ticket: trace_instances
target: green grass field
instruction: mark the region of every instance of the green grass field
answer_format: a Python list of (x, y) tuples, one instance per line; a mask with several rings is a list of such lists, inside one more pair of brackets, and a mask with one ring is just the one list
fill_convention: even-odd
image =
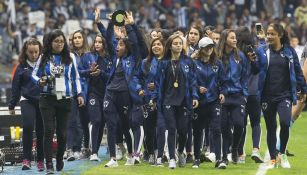
[[(174, 175), (172, 174), (181, 175), (211, 174), (226, 175), (255, 175), (259, 167), (259, 164), (254, 163), (250, 158), (252, 141), (251, 143), (251, 130), (249, 125), (248, 128), (248, 138), (247, 136), (245, 151), (247, 155), (245, 164), (234, 165), (230, 163), (226, 170), (221, 170), (215, 169), (213, 163), (202, 163), (199, 169), (192, 169), (192, 164), (187, 164), (185, 168), (177, 168), (174, 170), (169, 170), (166, 163), (164, 167), (157, 167), (151, 166), (145, 163), (138, 165), (130, 167), (124, 166), (124, 161), (119, 162), (119, 167), (115, 168), (104, 168), (103, 165), (109, 160), (105, 160), (98, 166), (94, 167), (83, 173), (83, 174), (88, 175), (94, 174), (109, 175), (125, 175), (129, 174), (134, 175)], [(307, 113), (303, 113), (303, 115), (297, 121), (291, 131), (290, 135), (290, 141), (288, 145), (288, 149), (295, 154), (295, 157), (288, 157), (292, 167), (291, 169), (285, 169), (279, 168), (267, 171), (266, 174), (271, 175), (277, 175), (282, 174), (289, 175), (300, 174), (304, 175), (307, 174), (307, 130), (306, 132), (307, 124)], [(266, 141), (266, 134), (265, 125), (262, 117), (262, 129), (261, 152), (263, 156), (267, 150)]]

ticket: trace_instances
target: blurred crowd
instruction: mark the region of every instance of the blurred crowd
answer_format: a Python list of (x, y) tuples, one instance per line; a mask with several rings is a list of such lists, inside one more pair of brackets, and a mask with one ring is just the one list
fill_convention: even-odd
[[(86, 31), (89, 41), (98, 31), (96, 26), (91, 23), (94, 18), (94, 9), (98, 6), (101, 10), (101, 19), (105, 19), (107, 14), (119, 9), (129, 10), (133, 12), (137, 24), (143, 27), (146, 32), (148, 32), (155, 28), (172, 29), (181, 28), (183, 31), (193, 24), (204, 26), (212, 25), (216, 27), (217, 31), (221, 31), (226, 28), (236, 28), (239, 26), (246, 26), (253, 30), (255, 22), (261, 22), (265, 28), (270, 22), (277, 22), (282, 24), (288, 32), (290, 37), (294, 37), (298, 39), (298, 43), (303, 46), (307, 39), (307, 0), (154, 0), (127, 0), (123, 1), (117, 0), (56, 0), (52, 1), (46, 0), (15, 0), (16, 18), (16, 25), (9, 25), (8, 0), (0, 0), (0, 61), (5, 64), (11, 64), (12, 58), (19, 53), (23, 41), (27, 38), (33, 36), (41, 37), (45, 34), (56, 28), (64, 29), (68, 21), (75, 21), (79, 22), (81, 29)], [(45, 14), (44, 19), (44, 25), (39, 25), (35, 22), (29, 21), (29, 14), (36, 11), (41, 11)], [(69, 36), (70, 32), (68, 29), (63, 32)], [(85, 25), (84, 21), (89, 21)]]

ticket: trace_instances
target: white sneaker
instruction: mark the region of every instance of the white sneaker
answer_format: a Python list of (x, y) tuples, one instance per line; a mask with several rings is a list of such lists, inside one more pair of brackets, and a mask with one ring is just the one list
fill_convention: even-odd
[(77, 151), (75, 152), (74, 153), (74, 157), (78, 160), (82, 159), (81, 158), (81, 152)]
[(216, 161), (216, 157), (215, 153), (209, 153), (206, 157), (207, 159), (214, 163)]
[(276, 160), (270, 160), (267, 162), (266, 169), (272, 169), (276, 167)]
[(160, 157), (161, 158), (157, 158), (156, 161), (156, 166), (161, 167), (163, 167), (162, 158)]
[(258, 150), (253, 150), (251, 156), (251, 157), (255, 162), (256, 163), (263, 163), (264, 162), (260, 154), (260, 151)]
[(90, 157), (90, 161), (101, 161), (97, 154), (92, 154)]
[(76, 159), (72, 150), (67, 150), (67, 161), (74, 161)]
[(140, 164), (141, 163), (140, 156), (134, 156), (134, 161), (135, 159), (134, 163), (136, 164)]
[(175, 169), (176, 167), (176, 163), (175, 159), (170, 159), (169, 164), (169, 168), (171, 169)]
[(121, 150), (119, 146), (116, 146), (116, 160), (122, 160), (123, 159), (123, 155)]
[(232, 162), (232, 154), (230, 153), (228, 153), (227, 156), (228, 161), (231, 162)]
[(125, 164), (126, 166), (130, 166), (134, 165), (135, 161), (134, 157), (128, 157), (126, 163)]
[(282, 155), (278, 155), (280, 156), (280, 161), (282, 169), (283, 168), (291, 168), (291, 166), (289, 162), (286, 154), (280, 154)]
[(111, 159), (108, 163), (103, 166), (105, 167), (118, 167), (118, 164), (116, 160)]

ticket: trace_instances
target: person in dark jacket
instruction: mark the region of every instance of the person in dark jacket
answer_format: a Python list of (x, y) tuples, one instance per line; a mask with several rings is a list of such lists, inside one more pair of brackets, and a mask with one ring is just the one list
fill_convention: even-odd
[[(289, 44), (289, 39), (287, 33), (280, 24), (273, 23), (268, 26), (266, 36), (268, 44), (260, 46), (256, 51), (257, 59), (253, 62), (252, 66), (256, 67), (259, 72), (259, 81), (258, 85), (259, 90), (257, 94), (261, 101), (261, 105), (265, 120), (267, 129), (267, 143), (269, 150), (271, 160), (268, 163), (268, 168), (273, 168), (277, 165), (277, 161), (284, 168), (291, 168), (290, 164), (285, 153), (285, 152), (289, 138), (289, 132), (291, 120), (291, 115), (292, 103), (295, 105), (297, 101), (297, 91), (304, 95), (307, 93), (307, 87), (300, 65), (298, 57), (294, 49)], [(280, 148), (278, 153), (276, 153), (276, 131), (277, 127), (276, 114), (279, 113), (280, 129)]]
[(205, 127), (205, 125), (209, 126), (213, 141), (210, 143), (214, 149), (210, 150), (215, 156), (217, 161), (215, 167), (221, 169), (225, 169), (226, 165), (221, 159), (221, 116), (220, 91), (220, 87), (223, 82), (222, 81), (223, 66), (221, 61), (217, 59), (214, 49), (215, 45), (213, 40), (207, 37), (205, 37), (200, 40), (198, 45), (200, 49), (198, 54), (198, 58), (194, 60), (195, 65), (196, 67), (195, 71), (197, 79), (199, 99), (200, 103), (199, 107), (195, 109), (195, 113), (193, 119), (194, 152), (195, 160), (191, 168), (198, 168), (200, 165), (200, 157), (202, 141), (203, 130)]
[(120, 38), (115, 49), (113, 43), (114, 33), (114, 25), (110, 19), (108, 27), (106, 31), (106, 39), (110, 54), (110, 58), (112, 59), (112, 66), (106, 87), (106, 91), (103, 104), (105, 117), (108, 130), (108, 137), (107, 137), (111, 160), (104, 167), (117, 167), (118, 165), (116, 160), (115, 145), (117, 133), (117, 127), (121, 127), (125, 136), (128, 149), (128, 157), (125, 165), (134, 165), (135, 159), (133, 155), (132, 140), (133, 135), (131, 130), (129, 131), (131, 124), (130, 118), (133, 104), (142, 104), (143, 102), (144, 91), (140, 83), (136, 72), (137, 68), (136, 66), (139, 58), (139, 45), (136, 33), (132, 26), (134, 22), (131, 13), (127, 13), (127, 17), (125, 17), (125, 28), (128, 38)]
[[(90, 157), (89, 142), (89, 130), (88, 126), (89, 122), (89, 117), (87, 111), (87, 106), (78, 107), (77, 95), (75, 95), (72, 100), (72, 111), (68, 121), (67, 136), (67, 161), (73, 161), (76, 159), (82, 159)], [(76, 57), (77, 68), (83, 59), (87, 59), (92, 56), (89, 51), (89, 48), (86, 34), (81, 30), (77, 30), (72, 34), (71, 47), (71, 52)], [(85, 105), (87, 101), (88, 89), (88, 82), (87, 82), (83, 72), (78, 69), (80, 77), (80, 81), (85, 103)], [(81, 151), (82, 145), (82, 141), (83, 139), (84, 146)]]
[(229, 29), (225, 29), (221, 34), (221, 38), (218, 44), (217, 49), (217, 54), (218, 58), (222, 60), (223, 66), (223, 83), (221, 87), (221, 96), (224, 96), (225, 100), (222, 107), (222, 127), (223, 149), (223, 162), (228, 164), (227, 156), (229, 147), (231, 143), (229, 143), (229, 139), (232, 133), (231, 129), (233, 126), (232, 154), (232, 159), (235, 164), (238, 162), (238, 148), (243, 132), (246, 99), (248, 95), (248, 90), (247, 85), (248, 81), (247, 66), (247, 58), (243, 53), (238, 50), (237, 45), (237, 41), (235, 31)]
[(79, 71), (85, 76), (88, 84), (87, 107), (87, 112), (89, 116), (90, 120), (90, 126), (89, 126), (91, 146), (91, 152), (90, 161), (100, 161), (98, 156), (98, 152), (102, 138), (103, 134), (103, 130), (105, 125), (105, 119), (103, 113), (103, 99), (105, 94), (106, 84), (108, 78), (108, 74), (112, 65), (112, 63), (108, 56), (105, 39), (103, 38), (101, 34), (97, 34), (91, 47), (91, 52), (90, 56), (84, 57), (80, 62), (78, 67)]
[(179, 138), (178, 137), (179, 144), (178, 152), (179, 154), (179, 166), (182, 167), (186, 165), (186, 157), (183, 152), (187, 138), (188, 119), (192, 116), (193, 108), (198, 107), (198, 99), (196, 78), (194, 74), (194, 64), (191, 58), (184, 54), (183, 45), (183, 41), (179, 35), (174, 34), (170, 36), (166, 42), (165, 50), (165, 54), (163, 59), (158, 66), (157, 82), (158, 94), (158, 104), (162, 109), (168, 131), (168, 145), (170, 157), (169, 168), (173, 169), (176, 168), (175, 155), (175, 147), (176, 133), (178, 130)]
[(34, 126), (36, 133), (37, 157), (37, 167), (39, 171), (44, 171), (44, 162), (43, 139), (43, 122), (41, 114), (39, 108), (39, 99), (40, 91), (39, 86), (31, 81), (32, 72), (35, 64), (42, 51), (42, 46), (39, 41), (33, 38), (29, 38), (24, 44), (19, 59), (19, 64), (16, 70), (12, 83), (12, 98), (9, 103), (9, 111), (11, 115), (15, 115), (15, 107), (20, 99), (21, 113), (23, 120), (23, 133), (22, 137), (23, 143), (23, 153), (24, 159), (22, 163), (22, 170), (29, 170), (31, 167), (32, 154), (33, 134)]
[[(260, 127), (261, 107), (260, 102), (257, 97), (258, 85), (258, 80), (259, 76), (254, 69), (252, 69), (250, 60), (246, 60), (248, 61), (248, 94), (246, 106), (246, 113), (244, 119), (244, 129), (242, 138), (240, 142), (238, 151), (239, 155), (239, 163), (245, 163), (245, 159), (246, 155), (245, 154), (244, 149), (246, 134), (247, 117), (249, 116), (250, 121), (252, 129), (252, 136), (253, 148), (252, 152), (251, 157), (256, 163), (263, 163), (262, 156), (261, 158), (260, 152), (261, 126)], [(255, 54), (254, 48), (255, 46), (251, 33), (247, 27), (241, 27), (236, 30), (236, 33), (238, 42), (237, 44), (239, 49), (248, 57), (248, 54)]]
[[(152, 40), (149, 55), (147, 58), (142, 61), (141, 70), (141, 76), (143, 80), (145, 85), (144, 92), (145, 90), (145, 102), (144, 127), (145, 135), (144, 146), (149, 155), (149, 159), (148, 160), (149, 164), (153, 164), (162, 165), (162, 159), (163, 151), (165, 143), (165, 122), (161, 110), (156, 108), (157, 94), (156, 84), (155, 80), (156, 78), (158, 65), (162, 58), (164, 53), (164, 40), (158, 37)], [(155, 159), (154, 150), (157, 146), (158, 150), (158, 153), (156, 162)]]

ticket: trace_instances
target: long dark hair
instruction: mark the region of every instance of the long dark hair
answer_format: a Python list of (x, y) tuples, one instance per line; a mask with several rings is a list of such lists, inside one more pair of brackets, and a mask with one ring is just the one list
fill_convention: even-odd
[[(81, 56), (85, 53), (89, 51), (89, 47), (87, 39), (87, 37), (84, 31), (80, 30), (75, 31), (72, 35), (72, 43), (71, 50), (72, 52), (77, 51), (80, 56)], [(77, 49), (74, 44), (74, 35), (78, 33), (80, 33), (83, 39), (82, 47)]]
[(19, 58), (19, 63), (21, 64), (25, 64), (27, 59), (28, 59), (28, 57), (26, 53), (29, 45), (38, 45), (39, 47), (39, 55), (41, 55), (42, 51), (42, 46), (41, 44), (37, 39), (33, 38), (29, 38), (23, 45)]
[(281, 36), (280, 41), (282, 45), (290, 45), (290, 41), (288, 36), (288, 32), (283, 28), (283, 26), (277, 23), (273, 23), (271, 24), (267, 27), (271, 27), (279, 34), (277, 35)]
[(247, 28), (249, 27), (240, 27), (235, 31), (237, 38), (237, 46), (246, 56), (247, 54), (247, 46), (249, 45), (254, 46), (255, 42), (254, 43), (253, 37), (249, 29)]
[[(226, 55), (226, 49), (225, 51), (226, 47), (227, 38), (229, 34), (229, 33), (234, 32), (235, 34), (235, 31), (230, 29), (226, 29), (222, 31), (219, 43), (218, 44), (216, 49), (217, 51), (217, 57), (222, 60), (223, 64), (225, 65), (229, 63), (229, 55)], [(234, 48), (234, 55), (235, 60), (240, 61), (240, 57), (238, 48)]]
[(66, 65), (71, 63), (72, 61), (71, 57), (70, 56), (69, 48), (65, 37), (63, 32), (61, 30), (57, 29), (53, 31), (50, 34), (46, 35), (46, 38), (44, 38), (44, 43), (42, 56), (42, 60), (40, 66), (41, 67), (45, 66), (46, 64), (50, 59), (53, 54), (52, 51), (52, 43), (54, 39), (60, 36), (62, 36), (64, 39), (64, 47), (60, 54), (61, 58), (61, 61)]
[(108, 56), (108, 52), (106, 51), (108, 51), (106, 41), (104, 37), (103, 37), (100, 33), (96, 35), (92, 45), (91, 44), (90, 51), (93, 53), (98, 53), (95, 49), (95, 42), (98, 36), (99, 37), (100, 37), (102, 41), (103, 46), (103, 50), (102, 55), (99, 56), (106, 57)]
[[(174, 39), (179, 38), (182, 42), (183, 45), (183, 41), (181, 37), (179, 36), (181, 35), (175, 34), (171, 35), (166, 41), (164, 52), (164, 56), (163, 59), (171, 59), (172, 56), (171, 51), (171, 46)], [(181, 53), (181, 55), (185, 55), (184, 46), (183, 47)]]
[(163, 47), (164, 50), (165, 48), (165, 43), (162, 37), (160, 37), (153, 39), (151, 42), (149, 52), (149, 53), (146, 59), (145, 70), (147, 72), (149, 71), (150, 65), (152, 60), (154, 56), (154, 54), (152, 50), (153, 43), (156, 41), (160, 41)]

